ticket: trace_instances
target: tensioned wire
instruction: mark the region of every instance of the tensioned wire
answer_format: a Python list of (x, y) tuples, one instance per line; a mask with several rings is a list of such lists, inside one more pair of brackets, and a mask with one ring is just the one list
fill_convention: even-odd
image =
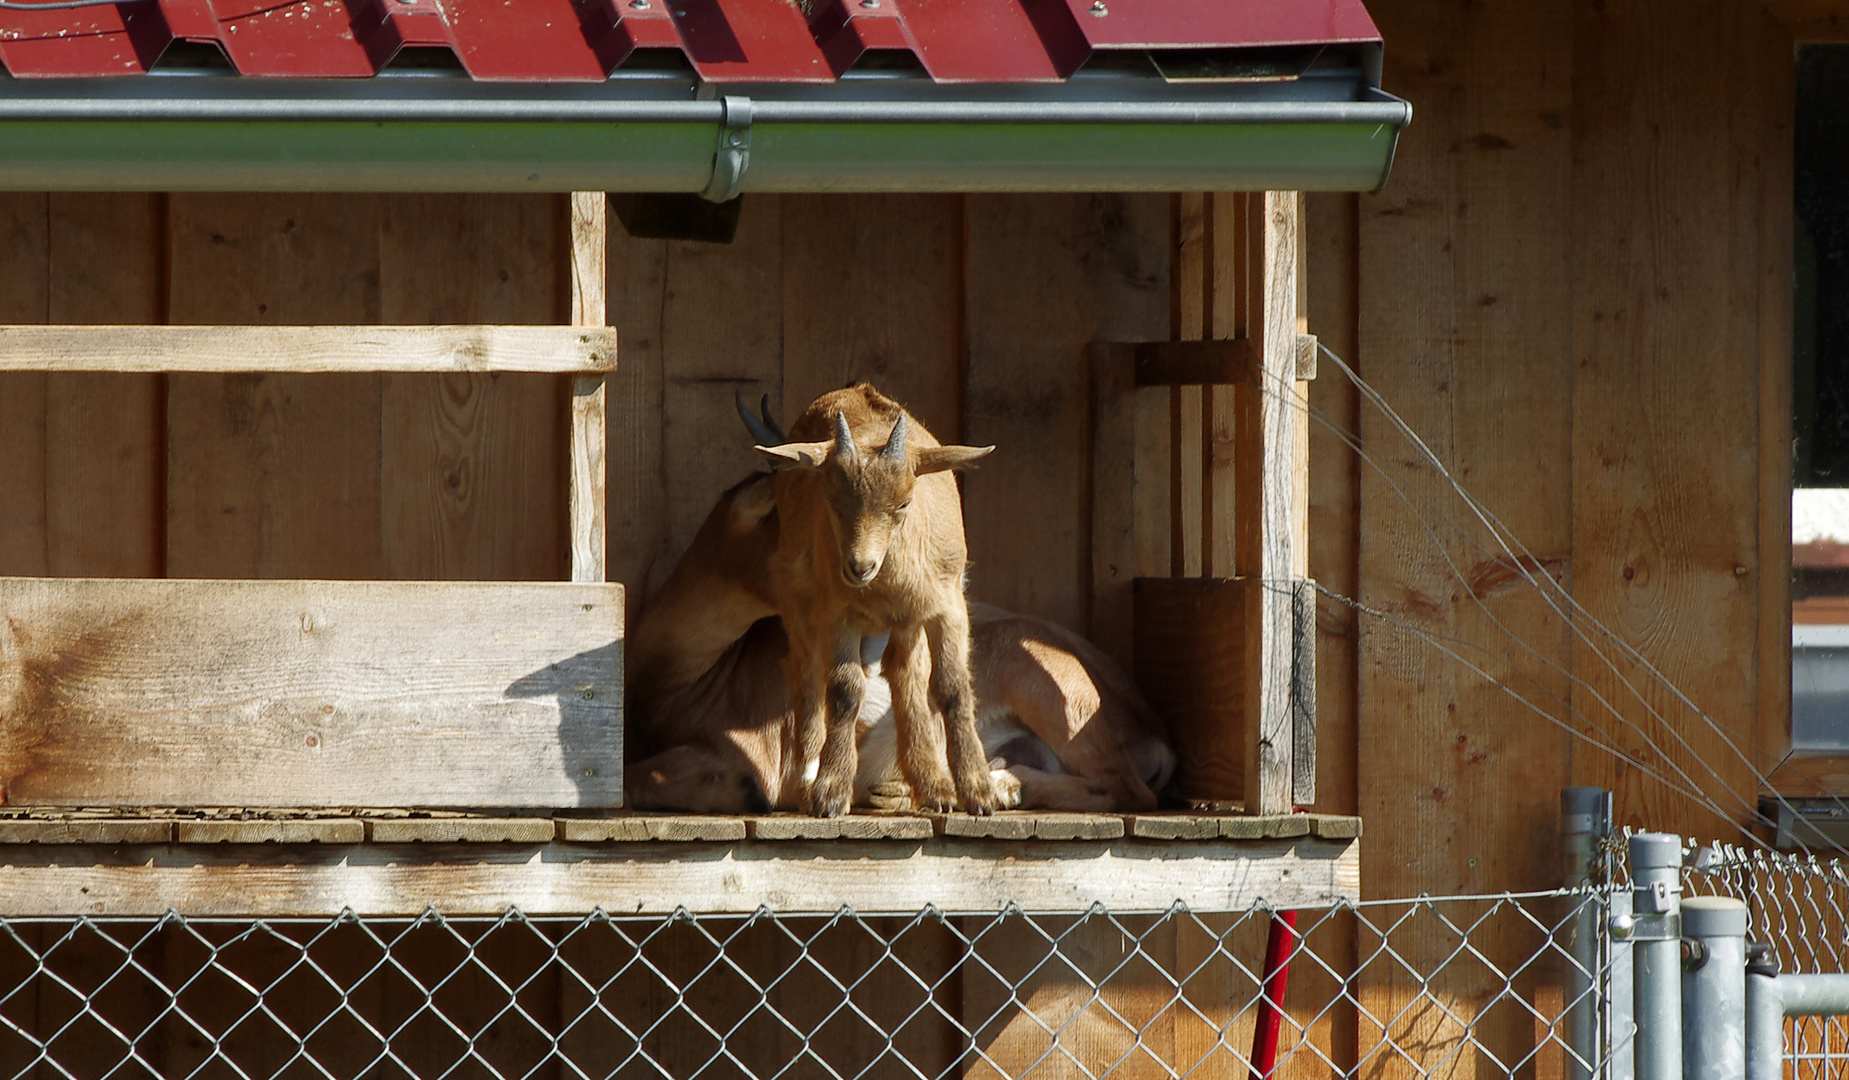
[[(1518, 647), (1582, 691), (1634, 735), (1683, 782), (1675, 784), (1622, 746), (1600, 740), (1592, 732), (1608, 735), (1593, 720), (1508, 657), (1479, 644), (1443, 637), (1318, 585), (1322, 594), (1428, 642), (1529, 708), (1576, 737), (1616, 757), (1732, 824), (1755, 846), (1768, 847), (1705, 789), (1647, 730), (1624, 715), (1602, 692), (1520, 637), (1490, 610), (1454, 561), (1430, 519), (1418, 507), (1423, 503), (1466, 543), (1531, 586), (1576, 639), (1611, 672), (1652, 719), (1669, 730), (1676, 742), (1752, 820), (1770, 823), (1751, 800), (1740, 795), (1624, 673), (1587, 630), (1619, 646), (1618, 650), (1704, 723), (1763, 786), (1768, 778), (1727, 732), (1634, 647), (1585, 609), (1552, 576), (1530, 569), (1541, 564), (1532, 552), (1479, 500), (1469, 492), (1386, 399), (1328, 347), (1319, 343), (1320, 351), (1331, 359), (1428, 465), (1437, 472), (1501, 548), (1500, 556), (1483, 545), (1471, 532), (1421, 493), (1416, 500), (1366, 449), (1360, 437), (1318, 409), (1276, 372), (1264, 371), (1264, 391), (1279, 397), (1329, 430), (1374, 471), (1407, 506), (1439, 552), (1449, 572), (1489, 620)], [(1592, 730), (1586, 731), (1565, 722), (1450, 648), (1447, 640), (1497, 657)], [(1831, 840), (1830, 846), (1845, 856), (1849, 851)], [(1789, 807), (1782, 795), (1774, 795), (1781, 805)]]
[[(1410, 508), (1445, 561), (1452, 576), (1470, 593), (1473, 602), (1509, 639), (1573, 685), (1582, 689), (1619, 723), (1632, 731), (1662, 762), (1682, 779), (1683, 785), (1667, 783), (1662, 775), (1628, 752), (1597, 741), (1517, 695), (1489, 673), (1476, 669), (1478, 674), (1572, 734), (1617, 756), (1713, 813), (1734, 823), (1753, 844), (1764, 844), (1745, 830), (1646, 730), (1620, 712), (1604, 694), (1517, 635), (1488, 608), (1451, 557), (1428, 518), (1419, 512), (1411, 497), (1362, 446), (1360, 440), (1296, 397), (1293, 386), (1288, 392), (1293, 402), (1333, 431), (1378, 473)], [(1517, 574), (1540, 593), (1543, 600), (1591, 652), (1608, 666), (1654, 720), (1668, 728), (1680, 744), (1753, 819), (1765, 820), (1755, 805), (1730, 788), (1714, 769), (1620, 671), (1607, 655), (1583, 631), (1578, 622), (1561, 609), (1539, 578), (1559, 588), (1550, 575), (1535, 575), (1528, 566), (1539, 564), (1532, 552), (1508, 534), (1505, 526), (1461, 485), (1425, 443), (1374, 389), (1358, 377), (1340, 358), (1325, 348), (1325, 352), (1350, 376), (1368, 399), (1394, 422), (1396, 429), (1419, 449), (1422, 457), (1442, 475), (1481, 523), (1495, 534), (1504, 554), (1499, 556), (1485, 548), (1468, 530), (1422, 495), (1418, 498), (1470, 545), (1497, 564)], [(1511, 669), (1540, 688), (1572, 716), (1598, 731), (1591, 717), (1559, 697), (1531, 674), (1517, 667), (1511, 657), (1503, 656)], [(1362, 606), (1357, 601), (1331, 593), (1332, 597), (1371, 615), (1382, 616), (1413, 635), (1432, 641), (1433, 635), (1417, 626)], [(1711, 718), (1702, 713), (1678, 691), (1678, 698), (1688, 704), (1739, 754), (1739, 750)], [(1574, 603), (1580, 619), (1597, 623), (1596, 618)], [(1668, 680), (1653, 665), (1641, 664), (1667, 685)], [(1600, 623), (1597, 629), (1616, 640), (1616, 635)], [(1763, 776), (1749, 761), (1745, 762), (1763, 780)]]
[[(1497, 653), (1487, 646), (1448, 635), (1439, 635), (1317, 584), (1318, 590), (1330, 598), (1412, 634), (1445, 653), (1553, 724), (1628, 764), (1723, 817), (1729, 816), (1719, 805), (1700, 791), (1699, 784), (1650, 741), (1648, 734), (1618, 711), (1593, 687), (1586, 690), (1620, 721), (1647, 742), (1684, 781), (1680, 786), (1620, 746), (1599, 741), (1590, 733), (1568, 725), (1448, 646), (1454, 644), (1502, 660), (1513, 671), (1595, 731), (1599, 730), (1593, 721), (1533, 675), (1517, 666), (1509, 655)], [(1359, 438), (1331, 420), (1322, 412), (1296, 396), (1292, 386), (1290, 402), (1327, 427), (1376, 472), (1408, 506), (1457, 579), (1471, 594), (1473, 601), (1483, 608), (1483, 604), (1449, 555), (1430, 520), (1420, 511), (1412, 496), (1364, 449)], [(1485, 608), (1491, 621), (1521, 647), (1554, 668), (1565, 679), (1585, 685), (1519, 637)], [(1470, 541), (1462, 526), (1421, 494), (1418, 501)], [(1283, 583), (1268, 583), (1268, 587), (1281, 590)], [(1487, 556), (1491, 554), (1479, 545), (1474, 545)]]

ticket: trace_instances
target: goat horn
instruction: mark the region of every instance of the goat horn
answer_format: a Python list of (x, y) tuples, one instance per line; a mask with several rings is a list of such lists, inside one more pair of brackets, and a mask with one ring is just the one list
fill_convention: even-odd
[(852, 460), (856, 455), (857, 449), (850, 428), (843, 412), (835, 413), (836, 442), (835, 453)]
[(763, 421), (770, 432), (775, 435), (779, 444), (789, 441), (787, 435), (776, 421), (772, 418), (769, 408), (769, 398), (767, 393), (761, 397), (760, 410)]
[(741, 419), (752, 437), (758, 445), (770, 447), (781, 445), (788, 441), (775, 426), (760, 420), (744, 405), (741, 394), (735, 390), (735, 406)]
[(907, 421), (905, 413), (901, 413), (894, 426), (888, 441), (880, 453), (882, 457), (888, 459), (903, 459), (905, 455), (905, 446), (907, 431)]

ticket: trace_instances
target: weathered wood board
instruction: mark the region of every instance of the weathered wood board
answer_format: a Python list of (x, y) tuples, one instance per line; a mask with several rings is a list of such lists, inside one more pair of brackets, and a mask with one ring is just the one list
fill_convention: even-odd
[(989, 840), (781, 840), (720, 843), (474, 846), (433, 844), (338, 847), (317, 844), (227, 851), (216, 846), (55, 849), (22, 846), (0, 850), (0, 886), (14, 917), (71, 915), (158, 916), (170, 908), (188, 915), (325, 915), (350, 907), (360, 915), (417, 915), (431, 905), (444, 915), (501, 914), (511, 906), (529, 914), (582, 913), (600, 905), (614, 915), (674, 911), (749, 914), (763, 904), (780, 913), (833, 913), (846, 903), (860, 913), (915, 913), (928, 902), (949, 913), (994, 913), (1011, 901), (1027, 911), (1084, 911), (1097, 902), (1116, 914), (1165, 911), (1178, 900), (1194, 911), (1242, 911), (1261, 899), (1280, 907), (1320, 907), (1359, 896), (1359, 842), (1309, 838), (1178, 843), (1135, 839), (1005, 843)]
[(519, 326), (163, 326), (0, 325), (0, 371), (186, 372), (255, 373), (396, 372), (609, 372), (616, 364), (616, 330), (600, 327)]
[(45, 579), (0, 578), (0, 798), (12, 806), (613, 806), (621, 803), (622, 586), (616, 584)]

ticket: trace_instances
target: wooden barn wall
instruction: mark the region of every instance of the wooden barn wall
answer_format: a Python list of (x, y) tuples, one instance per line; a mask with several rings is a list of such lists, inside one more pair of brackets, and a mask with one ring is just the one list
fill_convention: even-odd
[[(1371, 464), (1320, 423), (1311, 430), (1311, 573), (1392, 622), (1329, 599), (1319, 608), (1319, 809), (1366, 816), (1363, 879), (1369, 896), (1543, 888), (1557, 883), (1557, 789), (1571, 782), (1614, 787), (1620, 822), (1725, 838), (1779, 752), (1787, 713), (1788, 398), (1791, 30), (1751, 0), (1547, 0), (1518, 6), (1454, 0), (1371, 0), (1388, 47), (1385, 84), (1418, 107), (1384, 193), (1307, 199), (1309, 329), (1365, 376), (1533, 557), (1522, 564), (1568, 590), (1552, 604), (1494, 562), (1499, 550), (1451, 489), (1328, 361), (1310, 391), (1319, 415), (1362, 438)], [(631, 240), (613, 222), (609, 306), (623, 357), (610, 389), (610, 573), (638, 598), (660, 583), (717, 492), (755, 467), (731, 397), (766, 395), (784, 418), (821, 390), (865, 376), (906, 401), (940, 436), (1001, 446), (965, 483), (977, 598), (1094, 627), (1087, 341), (1182, 335), (1170, 267), (1185, 262), (1185, 201), (1159, 196), (751, 196), (733, 246)], [(563, 578), (563, 385), (533, 376), (291, 377), (0, 375), (0, 574)], [(564, 201), (551, 197), (0, 195), (0, 322), (559, 322), (565, 317)], [(1372, 1032), (1337, 1012), (1311, 1034), (1341, 1061), (1368, 1055)], [(1532, 1016), (1511, 1008), (1477, 1027), (1492, 1045), (1534, 1039)], [(1415, 988), (1386, 978), (1361, 981), (1362, 1005), (1378, 1016)], [(1671, 785), (1616, 762), (1596, 741), (1643, 756)], [(1173, 1022), (1150, 1036), (1186, 1049), (1200, 1034)], [(1445, 654), (1457, 650), (1534, 705), (1533, 709)], [(1514, 958), (1529, 940), (1481, 941), (1488, 956)], [(1396, 940), (1396, 949), (1437, 958), (1449, 944)], [(1551, 973), (1539, 971), (1518, 989), (1544, 999)], [(1675, 788), (1697, 786), (1719, 805), (1704, 809)]]
[[(1788, 714), (1789, 366), (1792, 27), (1750, 0), (1566, 0), (1516, 5), (1447, 0), (1369, 0), (1387, 44), (1385, 85), (1416, 103), (1387, 188), (1379, 195), (1309, 197), (1310, 327), (1391, 403), (1463, 485), (1527, 547), (1522, 566), (1565, 587), (1552, 604), (1496, 562), (1502, 549), (1391, 423), (1326, 362), (1312, 400), (1362, 437), (1371, 465), (1323, 429), (1312, 436), (1312, 573), (1386, 619), (1325, 599), (1319, 612), (1320, 793), (1328, 809), (1356, 808), (1368, 821), (1362, 880), (1371, 897), (1544, 888), (1558, 884), (1558, 789), (1572, 783), (1614, 788), (1618, 823), (1731, 840), (1782, 750)], [(1507, 1003), (1477, 1015), (1503, 984), (1489, 973), (1449, 984), (1456, 1018), (1476, 1017), (1478, 1039), (1509, 1061), (1536, 1045), (1532, 1015)], [(1418, 988), (1384, 969), (1358, 981), (1363, 1009), (1392, 1016)], [(1472, 935), (1492, 963), (1525, 959), (1534, 943), (1513, 925)], [(1542, 1008), (1558, 1007), (1553, 971), (1532, 969), (1515, 988)], [(1440, 961), (1455, 942), (1410, 933), (1394, 947), (1428, 965)], [(1424, 1012), (1396, 1035), (1440, 1039), (1456, 1034), (1455, 1021)], [(1618, 761), (1595, 743), (1620, 746), (1668, 783)], [(1366, 1060), (1379, 1034), (1362, 1024), (1358, 1057)], [(1508, 686), (1506, 691), (1447, 654), (1448, 649)]]

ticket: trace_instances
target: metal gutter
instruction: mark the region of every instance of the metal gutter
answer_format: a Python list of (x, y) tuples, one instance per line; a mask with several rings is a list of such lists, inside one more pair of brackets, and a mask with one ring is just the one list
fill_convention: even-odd
[(689, 191), (720, 197), (742, 191), (1374, 190), (1385, 180), (1399, 131), (1410, 121), (1411, 105), (1350, 79), (1310, 78), (1281, 83), (1179, 86), (1154, 78), (1111, 75), (1051, 86), (948, 88), (917, 78), (846, 79), (826, 87), (751, 86), (747, 95), (671, 76), (613, 79), (586, 87), (506, 86), (452, 78), (408, 77), (361, 80), (276, 80), (229, 77), (0, 81), (0, 190)]

